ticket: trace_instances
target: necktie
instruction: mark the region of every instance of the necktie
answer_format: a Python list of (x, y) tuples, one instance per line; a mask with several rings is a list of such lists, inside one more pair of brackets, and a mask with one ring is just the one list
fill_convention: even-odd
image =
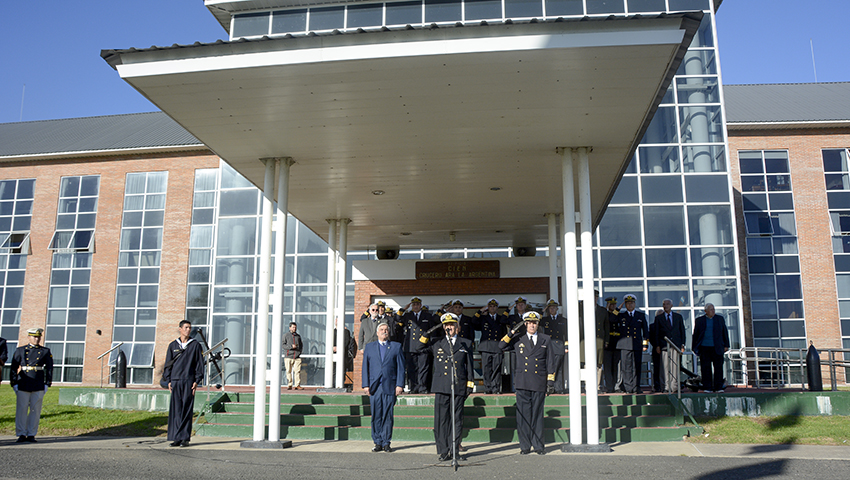
[(670, 314), (668, 312), (667, 317), (668, 323), (671, 328), (672, 328), (672, 319)]
[(387, 344), (384, 342), (379, 342), (380, 346), (379, 350), (381, 359), (383, 361), (385, 356), (386, 346)]

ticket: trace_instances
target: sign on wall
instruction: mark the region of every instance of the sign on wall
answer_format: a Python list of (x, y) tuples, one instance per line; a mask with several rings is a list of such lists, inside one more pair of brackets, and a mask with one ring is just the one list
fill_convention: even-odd
[(500, 274), (500, 262), (497, 260), (485, 260), (483, 261), (440, 261), (416, 262), (415, 271), (417, 280), (426, 279), (492, 279), (499, 278)]

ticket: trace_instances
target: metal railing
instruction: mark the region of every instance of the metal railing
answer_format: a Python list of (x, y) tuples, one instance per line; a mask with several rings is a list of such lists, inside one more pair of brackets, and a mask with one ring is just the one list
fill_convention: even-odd
[[(845, 375), (845, 383), (847, 383), (847, 379), (848, 369), (850, 369), (850, 349), (827, 349), (819, 353), (827, 352), (827, 359), (830, 375), (831, 391), (837, 391), (837, 368), (841, 367), (845, 368), (844, 377)], [(842, 354), (842, 360), (836, 360), (835, 355), (837, 352)]]
[[(669, 348), (671, 348), (679, 354), (678, 361), (676, 361), (676, 365), (677, 393), (677, 398), (681, 400), (681, 366), (683, 355), (683, 351), (676, 345), (666, 336), (664, 338)], [(669, 372), (664, 371), (665, 377), (669, 375)], [(664, 370), (662, 367), (662, 371)], [(666, 378), (665, 381), (666, 384)]]
[[(800, 386), (801, 390), (805, 390), (808, 383), (807, 368), (807, 348), (753, 347), (744, 347), (727, 351), (725, 355), (733, 362), (739, 362), (745, 383), (748, 383), (747, 379), (751, 371), (755, 376), (755, 386), (761, 388), (784, 388)], [(838, 368), (850, 368), (850, 349), (826, 349), (818, 351), (822, 374), (824, 363), (829, 371), (831, 390), (836, 391), (838, 387)], [(799, 379), (795, 380), (793, 376), (799, 371)], [(843, 354), (841, 359), (836, 358), (837, 353)], [(826, 359), (823, 358), (826, 353)]]
[(100, 387), (103, 388), (103, 373), (104, 363), (103, 358), (109, 354), (116, 349), (122, 346), (125, 343), (122, 341), (113, 346), (108, 350), (98, 356), (96, 359), (101, 360), (100, 383)]

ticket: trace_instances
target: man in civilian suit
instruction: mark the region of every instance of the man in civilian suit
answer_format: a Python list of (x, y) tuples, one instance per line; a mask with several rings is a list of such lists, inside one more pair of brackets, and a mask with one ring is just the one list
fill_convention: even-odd
[(685, 330), (683, 318), (680, 314), (672, 311), (672, 300), (664, 299), (662, 303), (663, 312), (655, 317), (654, 321), (656, 338), (654, 342), (656, 353), (661, 355), (663, 369), (662, 375), (664, 390), (669, 393), (674, 393), (679, 389), (678, 367), (682, 356), (666, 342), (665, 337), (669, 338), (678, 349), (683, 350), (685, 345)]
[(723, 317), (715, 314), (715, 308), (713, 304), (709, 303), (704, 307), (705, 315), (696, 318), (692, 340), (692, 348), (699, 355), (703, 389), (708, 393), (724, 391), (722, 365), (723, 367), (724, 354), (731, 347), (727, 328)]
[(380, 323), (377, 328), (378, 340), (367, 344), (364, 349), (362, 368), (362, 387), (370, 397), (371, 417), (371, 433), (374, 444), (372, 452), (393, 452), (391, 444), (394, 414), (394, 406), (397, 396), (403, 391), (405, 366), (400, 343), (389, 341), (389, 326), (385, 323)]
[(648, 329), (646, 317), (644, 313), (635, 309), (636, 299), (634, 295), (629, 294), (624, 297), (624, 301), (626, 309), (619, 314), (617, 321), (620, 335), (617, 345), (621, 357), (620, 366), (623, 377), (623, 387), (626, 393), (640, 393), (640, 388), (642, 353), (646, 350), (648, 342)]

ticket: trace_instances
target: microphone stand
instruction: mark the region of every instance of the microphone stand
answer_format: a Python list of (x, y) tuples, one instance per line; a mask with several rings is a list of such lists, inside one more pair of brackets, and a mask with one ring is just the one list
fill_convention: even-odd
[(457, 436), (456, 425), (456, 413), (455, 409), (456, 401), (455, 395), (456, 381), (456, 369), (454, 355), (454, 349), (451, 341), (451, 337), (447, 336), (446, 338), (451, 354), (451, 408), (452, 433), (451, 444), (452, 451), (452, 465), (455, 472), (458, 468), (457, 451), (457, 445), (456, 440)]

